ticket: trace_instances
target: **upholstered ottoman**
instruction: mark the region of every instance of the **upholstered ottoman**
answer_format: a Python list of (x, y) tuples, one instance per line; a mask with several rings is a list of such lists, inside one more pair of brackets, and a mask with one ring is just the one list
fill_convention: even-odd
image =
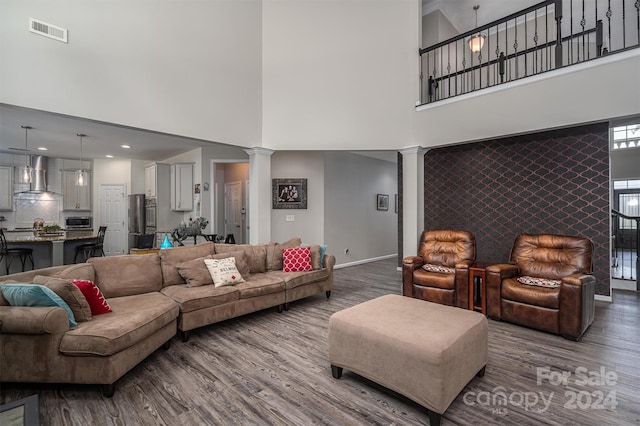
[(340, 379), (344, 367), (352, 371), (411, 399), (429, 410), (430, 425), (439, 425), (442, 415), (456, 397), (475, 375), (482, 377), (487, 361), (488, 322), (486, 318), (480, 313), (397, 295), (386, 295), (335, 313), (331, 317), (329, 323), (329, 356), (333, 378)]

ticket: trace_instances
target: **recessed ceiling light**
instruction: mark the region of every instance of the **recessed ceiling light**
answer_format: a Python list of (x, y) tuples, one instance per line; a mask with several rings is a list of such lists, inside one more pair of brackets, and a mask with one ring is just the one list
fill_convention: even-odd
[(122, 147), (120, 148), (128, 149), (132, 148), (128, 145), (124, 144), (120, 146)]
[(114, 158), (114, 156), (110, 154), (108, 154), (107, 153), (106, 158)]
[(37, 149), (41, 151), (46, 151), (49, 149), (45, 147), (38, 147)]

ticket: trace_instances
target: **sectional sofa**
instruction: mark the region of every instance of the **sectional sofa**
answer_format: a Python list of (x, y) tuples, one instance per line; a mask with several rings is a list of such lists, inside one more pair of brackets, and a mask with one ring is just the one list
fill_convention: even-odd
[[(292, 301), (323, 292), (329, 297), (333, 286), (334, 255), (323, 255), (321, 246), (309, 246), (312, 271), (283, 272), (283, 250), (300, 246), (300, 238), (295, 238), (287, 242), (255, 245), (215, 244), (210, 242), (194, 246), (161, 250), (159, 254), (130, 255), (90, 258), (87, 263), (47, 268), (0, 277), (0, 283), (46, 283), (76, 279), (93, 281), (106, 300), (112, 312), (93, 316), (72, 328), (67, 310), (58, 307), (11, 306), (0, 293), (0, 379), (4, 382), (32, 382), (100, 384), (106, 397), (113, 395), (116, 381), (149, 355), (162, 346), (168, 349), (169, 343), (179, 329), (185, 342), (191, 330), (262, 309), (277, 307), (279, 312), (286, 310)], [(244, 282), (217, 287), (208, 282), (204, 259), (224, 258), (233, 257)]]

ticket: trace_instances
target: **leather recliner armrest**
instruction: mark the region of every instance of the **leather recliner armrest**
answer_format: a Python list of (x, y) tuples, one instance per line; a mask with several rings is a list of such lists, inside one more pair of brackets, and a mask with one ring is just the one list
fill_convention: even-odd
[(516, 265), (510, 264), (493, 264), (495, 265), (490, 265), (486, 268), (487, 290), (487, 314), (491, 319), (501, 320), (501, 288), (502, 280), (506, 278), (513, 278), (519, 274), (519, 269)]
[(596, 280), (593, 275), (585, 274), (573, 274), (562, 278), (561, 282), (559, 306), (559, 330), (561, 335), (567, 339), (578, 340), (594, 319), (595, 307), (595, 286)]
[(422, 257), (418, 256), (408, 256), (410, 257), (405, 257), (403, 260), (403, 264), (412, 265), (414, 266), (414, 269), (423, 265), (424, 261)]

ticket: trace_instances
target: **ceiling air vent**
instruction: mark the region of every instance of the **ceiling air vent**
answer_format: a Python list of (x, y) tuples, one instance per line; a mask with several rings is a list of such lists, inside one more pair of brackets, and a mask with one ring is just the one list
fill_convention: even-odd
[(67, 30), (29, 17), (29, 31), (38, 34), (57, 40), (62, 42), (67, 43)]

